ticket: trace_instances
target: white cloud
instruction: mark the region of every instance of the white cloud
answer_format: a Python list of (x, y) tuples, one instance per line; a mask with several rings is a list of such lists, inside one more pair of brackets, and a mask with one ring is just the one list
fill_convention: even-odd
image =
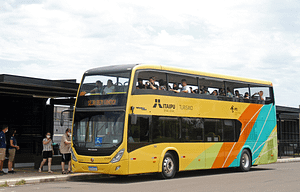
[[(272, 3), (268, 1), (208, 1), (204, 2), (186, 1), (182, 2), (166, 1), (83, 1), (36, 0), (31, 3), (24, 1), (5, 1), (0, 4), (0, 58), (3, 63), (12, 63), (11, 66), (4, 66), (0, 63), (0, 72), (54, 79), (75, 78), (80, 79), (82, 73), (90, 68), (111, 64), (136, 63), (148, 63), (169, 65), (216, 73), (269, 80), (274, 82), (277, 104), (293, 106), (298, 106), (299, 102), (296, 97), (300, 92), (300, 88), (293, 86), (300, 83), (299, 74), (299, 68), (300, 54), (298, 50), (300, 43), (299, 36), (300, 18), (297, 12), (300, 6), (297, 1), (280, 2)], [(292, 89), (294, 99), (286, 99), (285, 93)]]

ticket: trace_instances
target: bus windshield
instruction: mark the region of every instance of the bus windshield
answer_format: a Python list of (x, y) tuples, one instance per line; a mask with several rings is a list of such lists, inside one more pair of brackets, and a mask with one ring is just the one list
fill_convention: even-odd
[(82, 113), (77, 113), (75, 117), (73, 133), (73, 142), (75, 147), (92, 149), (111, 148), (115, 148), (121, 144), (123, 136), (124, 122), (124, 112), (104, 112), (90, 113), (84, 112)]
[(78, 100), (77, 107), (97, 107), (120, 106), (125, 106), (129, 82), (130, 72), (123, 72), (121, 73), (108, 74), (94, 75), (88, 75), (84, 76), (80, 89)]

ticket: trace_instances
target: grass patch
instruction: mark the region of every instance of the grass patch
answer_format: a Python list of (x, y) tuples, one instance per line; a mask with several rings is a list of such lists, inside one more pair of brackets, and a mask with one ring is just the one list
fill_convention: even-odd
[(22, 180), (15, 183), (16, 187), (17, 186), (26, 184), (26, 181), (24, 180)]
[(8, 183), (7, 182), (6, 180), (5, 183), (1, 185), (0, 186), (1, 187), (9, 187)]

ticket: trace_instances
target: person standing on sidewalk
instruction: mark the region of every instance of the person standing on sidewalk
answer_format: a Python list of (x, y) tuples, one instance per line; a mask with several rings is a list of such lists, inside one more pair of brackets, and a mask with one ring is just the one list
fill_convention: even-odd
[[(67, 128), (65, 133), (61, 138), (60, 148), (60, 152), (62, 155), (62, 160), (61, 164), (62, 168), (62, 174), (66, 174), (71, 173), (71, 136), (71, 130), (68, 128)], [(68, 170), (66, 173), (65, 168), (65, 163), (68, 163)]]
[(40, 165), (39, 172), (42, 172), (42, 168), (45, 163), (47, 160), (48, 158), (48, 173), (53, 173), (53, 171), (51, 171), (52, 156), (54, 152), (53, 150), (52, 139), (51, 141), (51, 136), (50, 132), (47, 132), (46, 134), (46, 138), (43, 139), (43, 159)]
[(15, 156), (16, 150), (19, 150), (19, 146), (17, 146), (17, 142), (15, 138), (16, 130), (13, 130), (12, 137), (11, 135), (10, 142), (10, 146), (8, 152), (9, 150), (9, 154), (8, 169), (8, 173), (17, 173), (13, 170), (12, 169), (13, 163)]
[(8, 125), (3, 125), (2, 130), (0, 133), (0, 174), (1, 176), (6, 173), (3, 172), (3, 164), (5, 159), (6, 153), (6, 138), (5, 134), (8, 130)]

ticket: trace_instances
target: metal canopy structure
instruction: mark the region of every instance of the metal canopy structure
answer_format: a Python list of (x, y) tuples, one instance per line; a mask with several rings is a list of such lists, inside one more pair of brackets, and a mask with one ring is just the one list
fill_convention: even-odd
[(4, 95), (25, 96), (43, 98), (47, 98), (70, 97), (76, 97), (77, 91), (79, 84), (77, 84), (75, 79), (73, 80), (50, 80), (34, 78), (25, 77), (12, 75), (2, 74), (0, 77), (0, 94)]
[[(19, 76), (7, 74), (0, 74), (0, 104), (2, 108), (2, 112), (0, 118), (0, 126), (6, 123), (9, 127), (9, 130), (13, 131), (14, 129), (18, 132), (17, 139), (18, 143), (21, 147), (21, 149), (17, 151), (15, 162), (19, 163), (34, 162), (35, 157), (39, 155), (42, 151), (42, 140), (47, 131), (48, 132), (53, 133), (53, 121), (54, 105), (66, 105), (70, 107), (74, 105), (77, 92), (79, 85), (75, 80), (51, 80), (36, 78)], [(8, 137), (12, 134), (8, 131), (7, 135)], [(51, 98), (49, 103), (47, 104), (48, 98)]]
[(279, 157), (284, 156), (300, 156), (300, 140), (299, 123), (299, 119), (300, 109), (298, 108), (289, 107), (281, 106), (276, 106), (277, 120), (278, 145), (278, 155)]
[(282, 113), (300, 113), (300, 108), (287, 107), (283, 106), (278, 106), (277, 104), (276, 109), (276, 111)]
[(283, 106), (278, 106), (277, 104), (276, 109), (277, 115), (277, 119), (292, 119), (294, 120), (299, 119), (300, 109), (300, 108), (287, 107)]

